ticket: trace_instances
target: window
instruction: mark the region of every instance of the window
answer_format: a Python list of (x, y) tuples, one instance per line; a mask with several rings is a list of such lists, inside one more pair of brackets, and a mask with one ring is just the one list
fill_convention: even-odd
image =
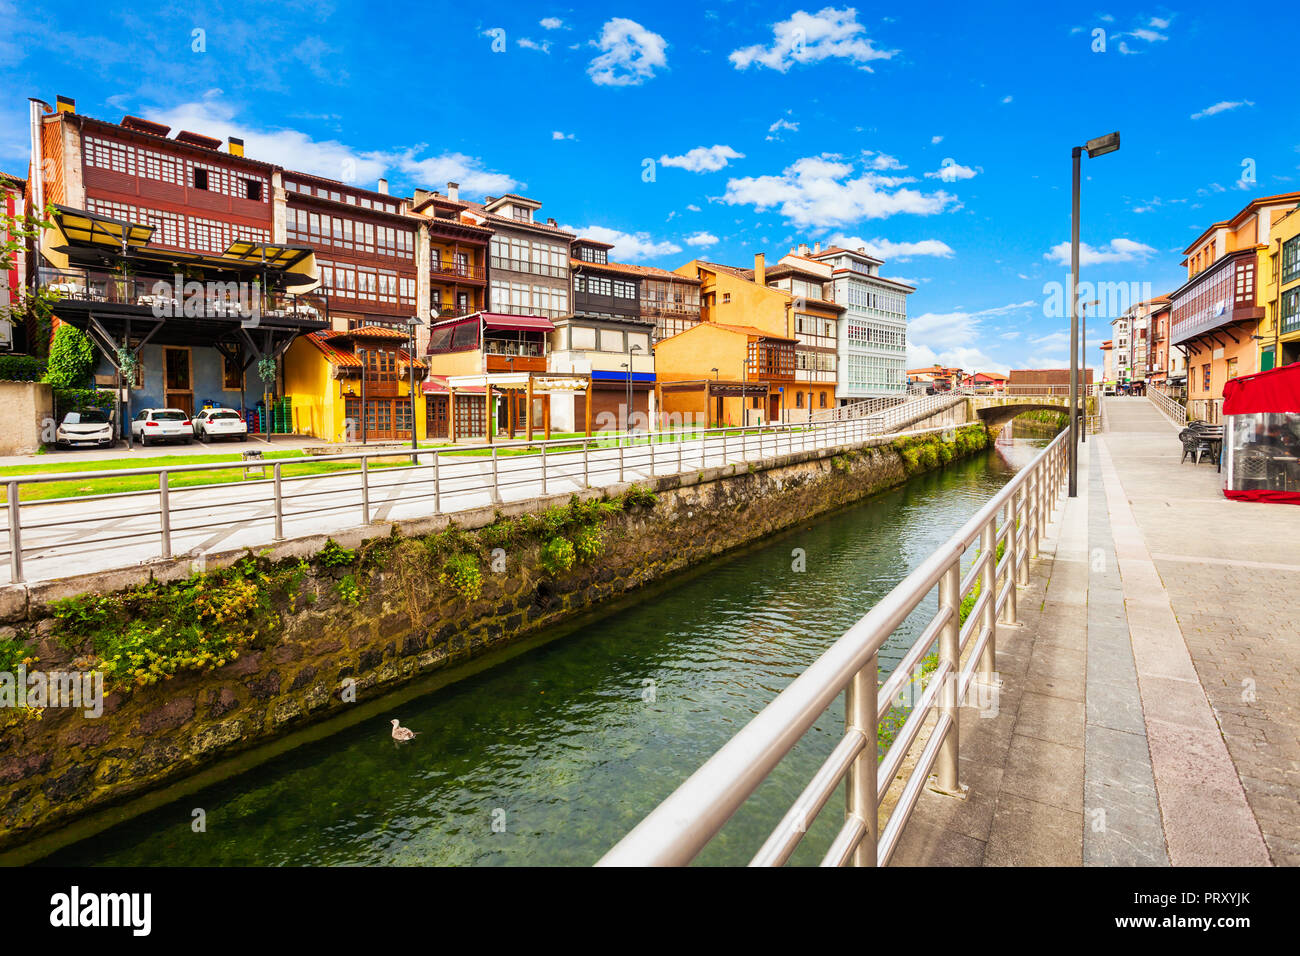
[(1285, 242), (1282, 248), (1282, 283), (1288, 283), (1300, 277), (1300, 235)]
[(819, 393), (820, 395), (820, 408), (827, 408), (827, 393), (823, 391)]
[(262, 188), (261, 183), (250, 179), (244, 179), (245, 191), (245, 198), (254, 201), (260, 201), (262, 197)]
[(722, 301), (724, 305), (730, 302), (731, 297), (730, 293), (724, 292), (722, 296)]
[(1203, 366), (1203, 391), (1207, 391), (1210, 389), (1211, 373), (1211, 364), (1207, 364)]
[(1231, 379), (1237, 377), (1238, 372), (1237, 369), (1238, 361), (1235, 357), (1227, 361), (1227, 371), (1226, 378)]
[(242, 352), (234, 360), (229, 356), (223, 356), (223, 390), (241, 390), (243, 385), (242, 358)]
[(197, 167), (193, 169), (193, 188), (206, 191), (208, 188), (208, 170)]

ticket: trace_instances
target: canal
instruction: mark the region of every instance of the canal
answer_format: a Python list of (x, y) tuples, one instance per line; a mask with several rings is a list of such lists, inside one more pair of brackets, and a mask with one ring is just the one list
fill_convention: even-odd
[[(590, 865), (663, 799), (1025, 464), (1048, 438), (1008, 438), (987, 451), (705, 567), (682, 582), (648, 591), (637, 599), (471, 675), (175, 801), (62, 850), (44, 862), (71, 865)], [(702, 864), (744, 864), (843, 732), (842, 709), (822, 719), (700, 857)], [(843, 797), (833, 798), (791, 862), (816, 863), (842, 820)], [(882, 670), (892, 668), (933, 611), (933, 595), (882, 654)], [(391, 717), (420, 734), (414, 742), (399, 747), (389, 737)], [(203, 833), (193, 827), (195, 809), (203, 810)]]

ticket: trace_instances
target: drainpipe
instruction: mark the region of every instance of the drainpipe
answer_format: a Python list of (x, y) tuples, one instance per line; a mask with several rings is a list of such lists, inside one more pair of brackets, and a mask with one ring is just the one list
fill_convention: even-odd
[(53, 107), (38, 98), (29, 98), (29, 110), (31, 145), (30, 161), (31, 167), (32, 196), (36, 214), (43, 218), (44, 202), (43, 177), (43, 153), (41, 143), (42, 118), (45, 113), (54, 113)]

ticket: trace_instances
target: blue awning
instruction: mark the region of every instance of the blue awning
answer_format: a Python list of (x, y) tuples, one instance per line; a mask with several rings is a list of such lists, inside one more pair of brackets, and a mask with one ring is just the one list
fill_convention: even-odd
[[(628, 379), (628, 373), (624, 371), (593, 370), (590, 377), (594, 381), (605, 381), (626, 383)], [(630, 379), (635, 383), (654, 383), (656, 379), (654, 372), (633, 372)]]

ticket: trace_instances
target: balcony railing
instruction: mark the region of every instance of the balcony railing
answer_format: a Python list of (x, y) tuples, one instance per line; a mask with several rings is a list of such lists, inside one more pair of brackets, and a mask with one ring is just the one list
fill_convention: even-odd
[(263, 317), (274, 317), (322, 320), (328, 318), (328, 301), (322, 296), (272, 292), (266, 295), (252, 283), (206, 279), (185, 280), (185, 287), (177, 292), (173, 278), (146, 277), (92, 269), (56, 269), (43, 267), (38, 270), (38, 283), (64, 301), (87, 302), (142, 307), (159, 316), (201, 318), (243, 318), (255, 313)]
[(436, 276), (468, 279), (482, 281), (486, 276), (486, 270), (481, 266), (453, 261), (442, 261), (434, 260), (431, 265), (431, 273)]

